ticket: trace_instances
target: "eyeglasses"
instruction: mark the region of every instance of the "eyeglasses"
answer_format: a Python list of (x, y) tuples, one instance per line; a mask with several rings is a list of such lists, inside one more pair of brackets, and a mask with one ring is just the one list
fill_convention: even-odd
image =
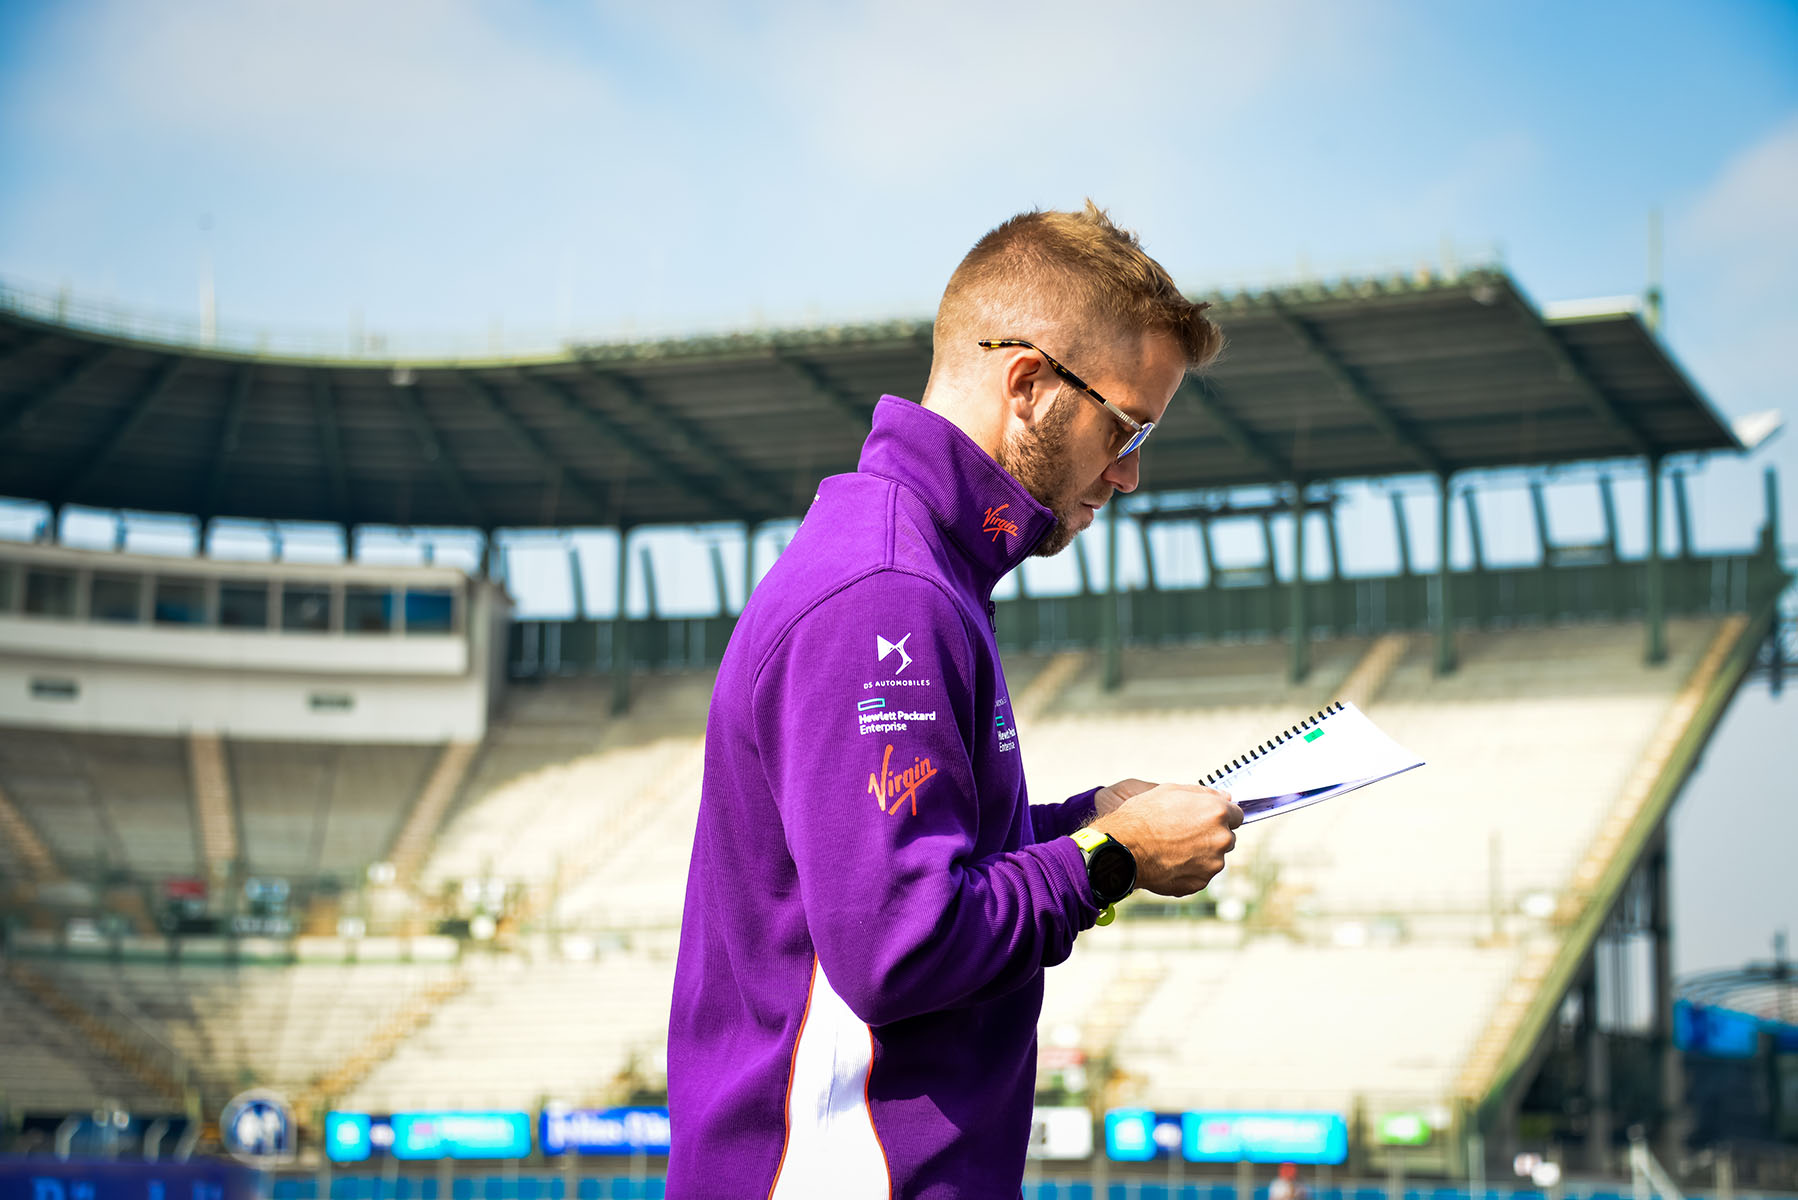
[(977, 342), (984, 349), (1011, 347), (1023, 347), (1040, 354), (1057, 376), (1100, 405), (1125, 428), (1126, 438), (1124, 445), (1115, 455), (1115, 459), (1121, 460), (1139, 449), (1155, 427), (1155, 422), (1139, 423), (1086, 383), (1078, 376), (1045, 351), (1028, 341), (1020, 339), (982, 339)]

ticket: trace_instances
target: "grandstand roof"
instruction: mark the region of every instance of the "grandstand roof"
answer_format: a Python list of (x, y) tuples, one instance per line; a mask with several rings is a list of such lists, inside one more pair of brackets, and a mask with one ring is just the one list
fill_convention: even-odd
[[(146, 340), (59, 320), (0, 290), (0, 495), (63, 505), (354, 524), (538, 527), (757, 520), (802, 513), (820, 477), (852, 469), (879, 394), (920, 395), (931, 358), (929, 321), (614, 344), (570, 345), (554, 356), (416, 361), (296, 358)], [(1145, 485), (1157, 491), (1741, 449), (1734, 435), (1633, 312), (1546, 321), (1502, 270), (1482, 269), (1448, 277), (1426, 275), (1285, 288), (1213, 298), (1230, 346), (1213, 372), (1185, 383), (1144, 461)]]

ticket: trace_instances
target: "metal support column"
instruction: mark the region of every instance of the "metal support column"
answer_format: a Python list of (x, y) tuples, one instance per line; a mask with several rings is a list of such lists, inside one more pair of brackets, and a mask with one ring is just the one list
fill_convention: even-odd
[(1310, 665), (1304, 570), (1305, 562), (1305, 530), (1304, 488), (1301, 482), (1293, 482), (1292, 488), (1293, 536), (1293, 564), (1290, 588), (1291, 678), (1294, 682), (1301, 682), (1308, 676)]
[(1619, 523), (1617, 518), (1612, 481), (1608, 475), (1601, 475), (1598, 480), (1605, 531), (1607, 563), (1603, 570), (1605, 596), (1604, 605), (1612, 618), (1621, 618), (1626, 609), (1622, 583), (1622, 559)]
[(1648, 458), (1647, 487), (1647, 519), (1648, 541), (1645, 565), (1646, 662), (1651, 665), (1661, 664), (1667, 657), (1665, 630), (1665, 587), (1662, 557), (1662, 513), (1661, 492), (1662, 460), (1658, 455)]
[(1554, 563), (1555, 551), (1542, 484), (1538, 478), (1529, 482), (1535, 528), (1538, 536), (1540, 558), (1537, 576), (1540, 595), (1540, 616), (1545, 621), (1552, 621), (1560, 612), (1553, 592), (1554, 578), (1551, 568)]
[(744, 561), (743, 574), (744, 608), (746, 608), (755, 584), (755, 524), (746, 520), (744, 524)]
[(1266, 582), (1261, 594), (1265, 597), (1265, 610), (1264, 614), (1267, 635), (1271, 638), (1277, 636), (1279, 629), (1277, 559), (1270, 515), (1264, 511), (1259, 518), (1266, 566)]
[(1196, 523), (1202, 557), (1205, 569), (1205, 589), (1201, 598), (1201, 608), (1202, 618), (1198, 632), (1207, 637), (1214, 636), (1221, 622), (1220, 608), (1224, 598), (1219, 588), (1215, 550), (1209, 521), (1201, 516)]
[(1606, 1035), (1599, 1024), (1596, 946), (1589, 960), (1581, 994), (1581, 1010), (1584, 1039), (1585, 1094), (1588, 1110), (1587, 1117), (1585, 1170), (1601, 1174), (1610, 1168), (1612, 1125), (1611, 1094), (1611, 1073)]
[(1101, 605), (1101, 631), (1104, 661), (1102, 682), (1105, 691), (1116, 691), (1121, 684), (1121, 651), (1120, 608), (1122, 600), (1119, 586), (1119, 506), (1115, 501), (1105, 507), (1106, 521), (1106, 590)]
[(1438, 563), (1435, 612), (1436, 638), (1435, 673), (1440, 676), (1452, 673), (1456, 665), (1452, 602), (1452, 577), (1450, 567), (1452, 506), (1449, 474), (1438, 476)]
[(1673, 490), (1678, 556), (1683, 562), (1692, 556), (1692, 534), (1688, 496), (1686, 486), (1686, 471), (1676, 470), (1670, 476)]
[(726, 566), (721, 545), (715, 541), (709, 545), (709, 555), (713, 571), (715, 589), (717, 596), (717, 615), (722, 618), (730, 615)]
[(1462, 493), (1468, 525), (1472, 567), (1475, 583), (1473, 616), (1476, 627), (1484, 628), (1487, 618), (1487, 585), (1485, 577), (1486, 564), (1484, 559), (1482, 530), (1473, 488), (1465, 488)]
[(1324, 511), (1324, 523), (1330, 568), (1328, 593), (1329, 623), (1332, 635), (1341, 636), (1348, 624), (1348, 616), (1354, 612), (1354, 605), (1344, 598), (1346, 590), (1342, 585), (1343, 576), (1337, 510), (1336, 505), (1332, 502)]
[(648, 546), (639, 545), (638, 552), (639, 568), (646, 595), (646, 616), (652, 620), (661, 617), (653, 559)]
[(1396, 604), (1389, 604), (1389, 609), (1396, 610), (1396, 615), (1388, 615), (1389, 627), (1410, 628), (1412, 623), (1410, 601), (1413, 590), (1410, 580), (1413, 574), (1413, 563), (1407, 518), (1402, 494), (1393, 491), (1389, 494), (1395, 526), (1395, 542), (1398, 554), (1401, 580), (1395, 594)]
[(1670, 901), (1668, 840), (1664, 823), (1648, 862), (1651, 906), (1655, 1001), (1652, 1019), (1652, 1039), (1658, 1061), (1657, 1075), (1659, 1106), (1656, 1152), (1663, 1162), (1676, 1163), (1683, 1158), (1687, 1125), (1681, 1052), (1675, 1044), (1673, 1024), (1674, 986), (1672, 962), (1672, 909)]
[(1779, 525), (1779, 504), (1777, 472), (1773, 466), (1767, 466), (1764, 475), (1764, 483), (1766, 507), (1766, 522), (1764, 528), (1764, 544), (1767, 555), (1773, 562), (1778, 563), (1781, 547)]
[(620, 526), (617, 533), (615, 611), (612, 625), (611, 668), (612, 698), (611, 707), (613, 715), (621, 715), (629, 711), (631, 684), (630, 625), (627, 611), (629, 554), (629, 527)]
[(570, 574), (572, 609), (572, 620), (581, 621), (587, 618), (587, 610), (581, 560), (578, 547), (571, 543), (568, 548), (568, 555)]
[(480, 564), (481, 577), (491, 581), (496, 579), (499, 565), (498, 559), (497, 530), (490, 528), (481, 530), (482, 546)]
[(1145, 591), (1158, 591), (1158, 577), (1155, 565), (1153, 548), (1147, 522), (1139, 515), (1133, 523), (1137, 531), (1144, 563), (1145, 579)]

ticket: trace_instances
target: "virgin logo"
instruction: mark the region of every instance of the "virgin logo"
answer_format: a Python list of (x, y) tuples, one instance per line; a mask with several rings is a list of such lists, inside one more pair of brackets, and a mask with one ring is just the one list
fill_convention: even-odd
[(878, 773), (870, 773), (866, 791), (873, 796), (881, 810), (889, 815), (896, 814), (901, 806), (909, 802), (911, 815), (917, 815), (916, 793), (920, 785), (938, 773), (928, 758), (914, 758), (914, 764), (895, 774), (890, 770), (894, 747), (889, 743), (885, 749), (881, 768)]
[(982, 531), (992, 533), (993, 541), (997, 542), (1001, 533), (1017, 536), (1020, 527), (1014, 522), (999, 515), (1009, 508), (1009, 503), (985, 510)]

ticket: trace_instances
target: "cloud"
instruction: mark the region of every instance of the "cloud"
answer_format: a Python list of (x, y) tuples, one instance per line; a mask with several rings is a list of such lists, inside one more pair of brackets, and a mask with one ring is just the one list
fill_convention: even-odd
[(1014, 177), (1078, 176), (1122, 153), (1141, 158), (1143, 143), (1161, 140), (1169, 157), (1187, 151), (1196, 135), (1236, 107), (1253, 103), (1298, 65), (1348, 67), (1363, 55), (1372, 25), (1330, 5), (1120, 2), (1100, 9), (1072, 0), (1048, 0), (1029, 7), (919, 0), (915, 2), (782, 6), (758, 22), (703, 21), (681, 28), (683, 48), (767, 97), (795, 138), (858, 174), (894, 180), (922, 170), (937, 173), (977, 160)]
[(1672, 222), (1672, 234), (1684, 245), (1681, 252), (1701, 257), (1738, 304), (1759, 304), (1782, 299), (1789, 307), (1793, 278), (1798, 275), (1798, 117), (1791, 118), (1764, 139), (1737, 155), (1684, 212)]
[(66, 10), (61, 24), (49, 30), (34, 69), (10, 87), (16, 117), (39, 130), (80, 141), (109, 138), (123, 128), (135, 139), (173, 149), (233, 147), (242, 156), (284, 157), (313, 168), (452, 162), (474, 170), (481, 155), (504, 151), (521, 133), (619, 127), (625, 107), (601, 75), (553, 45), (529, 42), (467, 0), (312, 0), (294, 4), (259, 0), (197, 0), (173, 6), (115, 0), (93, 8)]

